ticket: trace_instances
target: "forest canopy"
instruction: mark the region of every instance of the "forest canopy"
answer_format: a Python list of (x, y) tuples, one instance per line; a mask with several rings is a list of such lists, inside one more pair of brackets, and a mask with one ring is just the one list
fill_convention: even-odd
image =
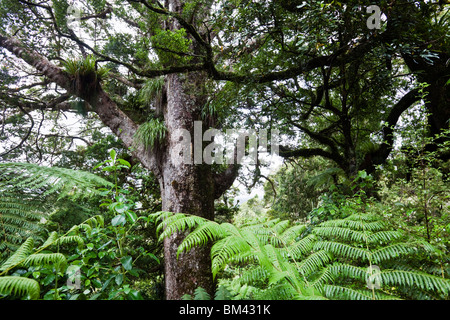
[[(450, 73), (450, 5), (445, 1), (314, 1), (286, 0), (1, 0), (0, 5), (0, 226), (0, 299), (98, 300), (261, 299), (449, 299), (449, 275)], [(259, 196), (243, 202), (241, 193), (262, 190)], [(221, 135), (229, 131), (240, 137)], [(230, 147), (222, 154), (221, 145)]]

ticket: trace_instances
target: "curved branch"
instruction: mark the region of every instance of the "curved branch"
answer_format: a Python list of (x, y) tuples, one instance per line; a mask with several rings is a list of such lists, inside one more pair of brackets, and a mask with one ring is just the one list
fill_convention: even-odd
[(28, 116), (31, 122), (31, 125), (26, 134), (22, 139), (19, 144), (1, 154), (0, 153), (0, 157), (2, 157), (21, 147), (23, 145), (30, 135), (34, 126), (34, 121), (32, 116), (19, 104), (18, 103), (18, 108), (25, 114)]
[(414, 89), (409, 92), (405, 95), (394, 105), (389, 114), (386, 120), (386, 122), (382, 130), (383, 137), (383, 141), (378, 148), (374, 151), (370, 153), (366, 154), (364, 161), (360, 166), (359, 170), (366, 170), (369, 174), (373, 171), (375, 166), (378, 165), (383, 164), (391, 152), (393, 148), (394, 140), (394, 128), (398, 121), (402, 113), (411, 107), (414, 103), (418, 101), (422, 98), (419, 93), (419, 89)]
[[(74, 91), (71, 77), (68, 73), (54, 65), (44, 57), (38, 53), (23, 47), (23, 46), (16, 38), (8, 38), (0, 35), (0, 46), (11, 52), (16, 56), (35, 68), (52, 81), (61, 87), (67, 90), (68, 94), (75, 95), (84, 100), (93, 107), (93, 111), (97, 113), (104, 124), (109, 127), (116, 136), (128, 147), (134, 147), (133, 151), (133, 155), (141, 161), (144, 166), (151, 170), (156, 170), (154, 158), (143, 147), (133, 146), (134, 135), (138, 127), (116, 104), (102, 89), (100, 85), (96, 86), (95, 92), (88, 90), (80, 90)], [(84, 83), (81, 85), (88, 86), (93, 85), (90, 83)]]
[(340, 160), (342, 160), (340, 156), (320, 148), (312, 148), (290, 149), (280, 145), (279, 150), (279, 156), (280, 156), (284, 158), (290, 158), (301, 157), (308, 158), (316, 156), (320, 156), (334, 161), (339, 164)]
[(215, 184), (214, 189), (214, 198), (217, 199), (226, 191), (231, 187), (238, 175), (239, 171), (240, 165), (236, 164), (230, 164), (225, 171), (221, 173), (217, 173), (213, 175), (214, 183)]

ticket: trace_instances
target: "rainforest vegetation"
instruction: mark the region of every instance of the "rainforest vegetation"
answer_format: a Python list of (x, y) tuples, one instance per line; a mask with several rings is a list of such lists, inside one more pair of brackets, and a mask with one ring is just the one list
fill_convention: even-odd
[[(393, 0), (389, 1), (207, 0), (0, 0), (0, 300), (386, 300), (449, 300), (450, 290), (450, 7), (447, 1)], [(233, 141), (230, 154), (219, 153), (220, 133), (230, 130), (247, 134), (241, 142)]]

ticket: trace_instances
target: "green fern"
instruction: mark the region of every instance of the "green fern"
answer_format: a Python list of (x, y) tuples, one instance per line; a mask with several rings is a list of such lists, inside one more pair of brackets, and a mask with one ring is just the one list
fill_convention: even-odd
[(17, 296), (21, 297), (26, 296), (33, 300), (38, 299), (40, 295), (40, 288), (39, 284), (36, 280), (23, 277), (15, 276), (5, 276), (0, 278), (0, 294), (7, 295)]
[[(315, 281), (315, 286), (320, 289), (324, 295), (330, 298), (347, 298), (362, 299), (367, 296), (372, 299), (392, 297), (390, 298), (398, 298), (397, 294), (409, 296), (409, 292), (419, 289), (428, 292), (428, 299), (435, 294), (448, 296), (450, 288), (449, 280), (426, 273), (410, 267), (412, 259), (419, 253), (439, 257), (440, 253), (434, 246), (414, 238), (410, 238), (399, 230), (391, 230), (381, 217), (366, 214), (364, 215), (352, 215), (345, 219), (326, 221), (314, 228), (313, 233), (321, 239), (314, 244), (314, 250), (327, 250), (335, 256), (335, 264), (327, 267), (323, 270), (318, 269), (318, 275)], [(367, 283), (369, 276), (366, 268), (374, 264), (379, 268), (380, 289), (367, 291)], [(336, 282), (344, 284), (347, 278), (353, 285), (352, 291), (348, 288), (342, 289)], [(396, 293), (389, 292), (382, 288), (396, 287)], [(402, 265), (409, 266), (407, 271)], [(330, 288), (331, 282), (335, 286)], [(390, 269), (395, 265), (395, 269)], [(372, 292), (368, 296), (367, 292)]]
[(66, 257), (63, 254), (59, 253), (36, 253), (27, 257), (23, 263), (23, 265), (28, 266), (32, 266), (32, 265), (36, 266), (41, 265), (47, 265), (51, 264), (55, 265), (57, 270), (62, 271), (66, 269), (67, 263)]
[(135, 143), (143, 144), (145, 148), (150, 149), (154, 147), (157, 143), (161, 143), (165, 139), (167, 130), (163, 120), (157, 118), (153, 118), (148, 121), (140, 125), (137, 130), (134, 136)]
[[(237, 267), (241, 271), (239, 277), (221, 282), (231, 288), (235, 297), (250, 298), (317, 299), (325, 297), (331, 299), (395, 299), (414, 296), (410, 293), (419, 290), (424, 298), (448, 297), (450, 289), (450, 280), (413, 268), (411, 263), (419, 253), (433, 257), (440, 257), (441, 252), (428, 243), (410, 237), (399, 230), (393, 230), (378, 216), (367, 214), (355, 214), (343, 219), (326, 221), (313, 228), (312, 233), (306, 234), (307, 227), (303, 225), (291, 225), (288, 221), (272, 220), (255, 223), (241, 227), (226, 223), (221, 224), (194, 216), (164, 212), (156, 214), (162, 239), (175, 232), (190, 232), (178, 248), (179, 253), (207, 243), (211, 241), (212, 272), (215, 277), (228, 268)], [(376, 276), (379, 281), (378, 287), (369, 286), (372, 279), (368, 267), (375, 265), (380, 269)]]
[(82, 238), (78, 235), (79, 231), (84, 229), (84, 226), (91, 226), (103, 224), (103, 217), (99, 216), (95, 216), (88, 219), (81, 224), (71, 229), (65, 234), (60, 236), (55, 232), (51, 232), (48, 237), (41, 246), (35, 247), (36, 241), (31, 237), (25, 240), (20, 246), (4, 263), (0, 265), (0, 295), (24, 297), (31, 299), (38, 299), (40, 294), (40, 287), (38, 281), (24, 277), (6, 275), (16, 268), (23, 267), (53, 265), (55, 271), (64, 273), (67, 267), (67, 260), (65, 256), (58, 252), (51, 252), (50, 248), (58, 249), (58, 246), (65, 244), (76, 244), (81, 245), (84, 243)]
[(18, 249), (19, 245), (27, 238), (32, 235), (36, 235), (43, 231), (43, 229), (39, 222), (45, 216), (42, 210), (46, 209), (41, 202), (31, 198), (30, 196), (17, 194), (11, 191), (1, 187), (1, 180), (0, 182), (0, 192), (2, 192), (2, 196), (0, 198), (0, 255), (0, 261), (6, 256)]
[(161, 99), (161, 95), (163, 91), (164, 83), (165, 80), (163, 76), (158, 78), (152, 79), (147, 80), (142, 87), (139, 92), (139, 101), (144, 105), (148, 105), (153, 101), (156, 99)]
[(257, 267), (261, 275), (266, 276), (270, 289), (277, 290), (282, 286), (285, 293), (289, 292), (290, 297), (302, 297), (315, 296), (318, 292), (306, 286), (296, 266), (284, 257), (289, 253), (286, 249), (286, 242), (291, 242), (304, 231), (304, 227), (293, 226), (289, 227), (289, 223), (274, 220), (250, 225), (240, 228), (228, 223), (219, 224), (200, 217), (188, 215), (163, 212), (154, 215), (159, 223), (157, 230), (164, 230), (160, 237), (166, 237), (176, 232), (194, 230), (188, 234), (178, 249), (178, 253), (191, 250), (195, 246), (202, 245), (209, 241), (214, 241), (211, 251), (212, 263), (212, 271), (214, 277), (229, 264), (252, 263)]
[(52, 167), (48, 167), (27, 163), (0, 163), (0, 187), (4, 188), (11, 191), (16, 190), (28, 191), (29, 195), (34, 195), (38, 194), (40, 197), (44, 197), (56, 194), (59, 199), (70, 196), (76, 199), (93, 196), (97, 194), (96, 188), (100, 186), (111, 186), (113, 185), (99, 176), (80, 170), (73, 170), (64, 168)]
[(0, 267), (0, 271), (4, 272), (5, 271), (10, 269), (17, 265), (21, 264), (32, 252), (34, 244), (34, 239), (30, 237), (15, 251), (13, 255), (6, 260)]
[(97, 69), (96, 66), (96, 60), (93, 55), (89, 55), (83, 59), (69, 59), (63, 62), (63, 67), (66, 72), (70, 75), (74, 77), (83, 77), (91, 75), (95, 75), (95, 81), (101, 81), (107, 75), (110, 70), (102, 67)]
[(181, 298), (184, 300), (211, 300), (211, 296), (208, 294), (206, 290), (201, 287), (199, 287), (195, 289), (193, 298), (191, 295), (185, 295)]
[[(182, 300), (212, 300), (212, 296), (208, 294), (206, 290), (201, 287), (199, 287), (194, 290), (194, 294), (192, 295), (186, 294), (182, 296)], [(220, 285), (214, 296), (214, 300), (230, 300), (232, 299), (232, 295), (230, 291), (224, 286)]]

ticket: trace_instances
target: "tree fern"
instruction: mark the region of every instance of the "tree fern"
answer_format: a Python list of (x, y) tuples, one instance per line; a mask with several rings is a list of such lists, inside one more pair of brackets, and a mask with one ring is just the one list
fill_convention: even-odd
[(414, 286), (426, 291), (435, 291), (443, 294), (448, 296), (450, 289), (450, 285), (448, 280), (443, 278), (416, 271), (392, 270), (381, 271), (380, 275), (383, 283), (387, 285), (394, 286)]
[[(332, 298), (364, 298), (370, 274), (366, 268), (375, 264), (380, 270), (378, 274), (379, 286), (369, 296), (373, 299), (381, 297), (385, 298), (390, 295), (395, 298), (400, 291), (408, 297), (408, 291), (413, 291), (417, 288), (429, 292), (430, 296), (435, 293), (448, 296), (450, 287), (450, 281), (412, 268), (397, 270), (403, 264), (409, 266), (416, 255), (421, 251), (425, 256), (434, 255), (437, 259), (440, 252), (433, 246), (418, 239), (411, 238), (398, 230), (391, 230), (381, 217), (368, 214), (362, 215), (351, 215), (345, 219), (327, 221), (317, 226), (312, 232), (322, 239), (314, 244), (314, 250), (327, 250), (335, 256), (335, 264), (327, 267), (321, 273), (318, 269), (319, 276), (315, 279), (316, 288), (322, 284), (322, 293), (326, 296)], [(352, 283), (353, 292), (349, 288), (341, 289), (338, 283), (345, 284), (346, 279)], [(391, 292), (382, 288), (395, 287), (397, 292)], [(332, 283), (336, 287), (326, 287)], [(396, 269), (390, 269), (395, 265)]]
[(34, 239), (30, 237), (14, 252), (14, 254), (9, 257), (0, 267), (0, 271), (4, 271), (10, 269), (15, 266), (21, 264), (32, 252), (34, 245)]
[(4, 277), (0, 277), (0, 294), (11, 296), (9, 295), (18, 296), (29, 296), (30, 299), (38, 299), (40, 294), (40, 288), (39, 283), (35, 280), (23, 277), (15, 276), (6, 276)]
[(160, 213), (155, 215), (160, 222), (158, 229), (164, 229), (161, 236), (168, 236), (174, 232), (183, 231), (187, 229), (194, 228), (193, 232), (188, 235), (180, 246), (178, 251), (189, 250), (194, 246), (203, 244), (210, 240), (214, 242), (211, 251), (213, 276), (215, 276), (229, 264), (251, 263), (257, 268), (261, 267), (265, 270), (257, 269), (268, 278), (269, 288), (278, 288), (285, 285), (289, 287), (290, 297), (297, 296), (309, 296), (313, 294), (305, 285), (296, 265), (287, 260), (284, 256), (286, 252), (286, 245), (284, 240), (291, 242), (304, 231), (304, 228), (289, 228), (288, 223), (277, 221), (268, 221), (261, 223), (253, 224), (240, 228), (228, 223), (219, 224), (196, 216), (177, 214)]
[(303, 276), (309, 275), (314, 272), (319, 268), (321, 267), (325, 267), (326, 265), (332, 261), (332, 256), (329, 251), (324, 250), (320, 250), (311, 254), (307, 257), (299, 262), (298, 265), (298, 270)]
[(398, 300), (399, 298), (391, 295), (385, 294), (381, 292), (376, 291), (376, 292), (366, 289), (355, 289), (342, 286), (327, 284), (322, 289), (326, 296), (338, 298), (344, 300), (371, 300), (375, 299), (384, 300)]
[[(240, 227), (227, 223), (220, 224), (202, 218), (179, 214), (160, 213), (160, 229), (164, 229), (162, 237), (181, 230), (192, 230), (178, 249), (182, 251), (212, 241), (211, 255), (212, 261), (212, 270), (215, 277), (228, 268), (237, 267), (241, 276), (224, 282), (231, 286), (236, 297), (243, 296), (239, 288), (246, 288), (252, 297), (282, 297), (286, 299), (305, 299), (326, 297), (332, 299), (395, 299), (414, 296), (410, 292), (420, 290), (423, 297), (448, 297), (450, 289), (450, 280), (414, 268), (410, 261), (417, 261), (417, 254), (421, 253), (423, 257), (432, 256), (439, 257), (441, 253), (432, 245), (411, 237), (399, 230), (392, 230), (382, 217), (369, 214), (354, 214), (344, 219), (326, 221), (313, 228), (311, 233), (306, 233), (307, 228), (302, 225), (292, 225), (287, 221), (271, 220), (254, 223)], [(379, 268), (375, 276), (379, 282), (377, 288), (372, 284), (373, 280), (368, 268)]]
[(12, 252), (14, 252), (24, 240), (30, 236), (39, 234), (43, 229), (39, 222), (44, 216), (42, 209), (45, 209), (41, 202), (35, 200), (25, 195), (15, 194), (1, 187), (2, 180), (0, 182), (0, 192), (2, 192), (0, 199), (0, 261)]
[(36, 265), (47, 265), (51, 264), (55, 265), (56, 269), (60, 271), (65, 270), (66, 265), (67, 267), (67, 262), (66, 258), (63, 254), (59, 253), (37, 253), (31, 255), (27, 257), (23, 263), (23, 265), (27, 266)]
[(366, 249), (352, 246), (344, 243), (332, 241), (317, 241), (314, 245), (313, 249), (316, 251), (319, 250), (325, 250), (335, 255), (335, 256), (339, 256), (348, 259), (362, 259), (363, 261), (367, 260), (368, 252)]
[(63, 198), (69, 195), (73, 198), (89, 197), (99, 193), (95, 190), (100, 186), (111, 186), (112, 184), (97, 175), (87, 172), (79, 170), (74, 170), (56, 167), (48, 167), (27, 163), (0, 163), (0, 186), (9, 190), (20, 190), (32, 195), (39, 195), (43, 197), (48, 196), (53, 194), (57, 194), (58, 198)]
[(53, 167), (48, 167), (25, 163), (0, 163), (0, 191), (3, 195), (0, 199), (0, 261), (15, 251), (24, 240), (31, 236), (38, 238), (38, 234), (43, 231), (40, 221), (56, 209), (65, 201), (78, 201), (90, 198), (99, 194), (98, 187), (112, 186), (109, 182), (91, 173), (75, 170)]

